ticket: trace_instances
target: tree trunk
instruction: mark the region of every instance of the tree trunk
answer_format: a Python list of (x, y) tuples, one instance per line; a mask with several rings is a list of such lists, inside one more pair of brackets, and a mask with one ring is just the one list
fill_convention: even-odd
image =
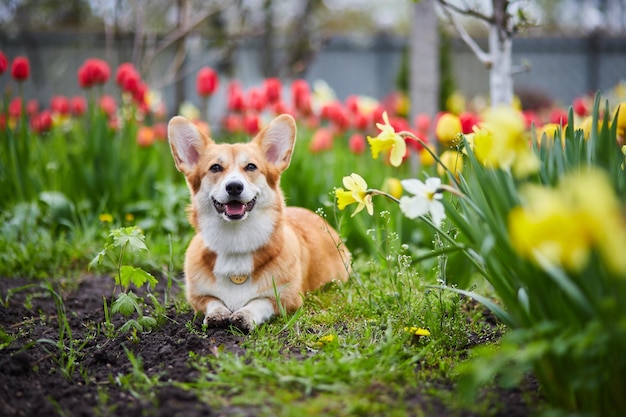
[(512, 105), (514, 92), (512, 69), (512, 38), (503, 34), (498, 27), (491, 25), (489, 32), (489, 52), (492, 58), (492, 63), (489, 70), (490, 92), (490, 99), (492, 107), (503, 104), (508, 105)]
[(434, 0), (421, 0), (414, 5), (410, 43), (410, 76), (409, 86), (412, 118), (419, 113), (424, 113), (434, 117), (438, 111), (439, 85), (439, 43), (438, 20), (434, 7)]

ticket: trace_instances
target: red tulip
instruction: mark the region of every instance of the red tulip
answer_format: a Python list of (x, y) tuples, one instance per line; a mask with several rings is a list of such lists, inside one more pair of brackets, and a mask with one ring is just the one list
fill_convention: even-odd
[(215, 92), (217, 88), (219, 83), (219, 79), (217, 74), (212, 68), (208, 67), (204, 67), (199, 70), (196, 80), (196, 84), (197, 94), (201, 97), (206, 97), (211, 95)]
[(363, 135), (359, 133), (355, 133), (349, 137), (349, 149), (355, 154), (361, 154), (365, 151), (366, 147), (366, 143), (365, 139)]
[(431, 125), (431, 118), (428, 114), (422, 113), (418, 113), (415, 117), (414, 123), (417, 130), (419, 132), (426, 135), (429, 133)]
[(110, 68), (107, 62), (103, 60), (95, 58), (88, 58), (78, 70), (78, 79), (79, 85), (83, 88), (90, 88), (95, 85), (101, 85), (106, 83), (110, 77)]
[(550, 113), (549, 117), (549, 121), (550, 123), (554, 123), (558, 125), (566, 125), (568, 122), (568, 114), (565, 110), (558, 108), (554, 108)]
[(355, 115), (360, 113), (359, 104), (359, 100), (358, 96), (354, 95), (351, 95), (346, 98), (345, 103), (346, 107), (348, 108), (351, 113)]
[(295, 109), (299, 112), (304, 115), (308, 115), (312, 112), (311, 101), (311, 96), (310, 89), (308, 83), (304, 80), (301, 79), (293, 81), (291, 86), (292, 94), (293, 105)]
[(128, 91), (125, 86), (126, 86), (126, 82), (128, 78), (134, 78), (135, 80), (139, 80), (140, 76), (138, 72), (132, 63), (121, 63), (118, 67), (116, 74), (116, 81), (117, 85), (125, 91)]
[(578, 97), (580, 98), (576, 98), (573, 102), (573, 110), (575, 114), (581, 117), (587, 116), (589, 113), (589, 107), (587, 103), (587, 100), (583, 97)]
[(266, 99), (265, 95), (263, 91), (257, 88), (251, 88), (248, 93), (248, 108), (253, 110), (257, 112), (262, 112), (266, 105)]
[(51, 113), (49, 110), (45, 110), (31, 120), (31, 129), (37, 133), (41, 133), (49, 131), (52, 127), (52, 120)]
[(85, 98), (81, 96), (75, 96), (70, 99), (70, 112), (75, 116), (79, 116), (83, 115), (86, 111), (87, 105)]
[(242, 127), (243, 123), (242, 116), (238, 114), (230, 113), (223, 119), (222, 124), (225, 130), (231, 133), (238, 133), (242, 131)]
[(22, 56), (17, 56), (13, 61), (11, 69), (11, 76), (16, 80), (21, 82), (29, 78), (30, 72), (30, 66), (29, 61), (26, 57)]
[(473, 132), (473, 127), (478, 124), (479, 121), (478, 116), (470, 112), (464, 112), (459, 115), (459, 119), (461, 123), (462, 129), (462, 133), (468, 134)]
[(367, 130), (371, 125), (371, 120), (369, 116), (367, 115), (359, 111), (359, 112), (355, 113), (353, 117), (353, 125), (356, 129), (361, 130)]
[(246, 104), (244, 94), (240, 84), (236, 81), (229, 83), (228, 92), (227, 104), (228, 110), (235, 112), (243, 112), (246, 108)]
[(259, 132), (260, 128), (260, 123), (258, 115), (254, 113), (249, 113), (244, 116), (243, 125), (244, 130), (248, 135), (253, 136)]
[(107, 114), (110, 118), (113, 117), (116, 111), (117, 106), (115, 100), (112, 96), (108, 95), (103, 95), (100, 99), (100, 100), (99, 104), (102, 111)]
[(9, 104), (8, 113), (9, 111), (9, 116), (13, 118), (18, 118), (21, 116), (22, 112), (22, 101), (21, 97), (14, 97)]
[(156, 140), (161, 141), (166, 141), (167, 139), (167, 124), (162, 122), (158, 122), (160, 123), (156, 123), (152, 126), (154, 134)]
[(277, 78), (268, 78), (264, 80), (263, 87), (264, 92), (266, 101), (271, 104), (274, 104), (280, 101), (281, 95), (282, 86), (281, 85), (281, 81)]
[(332, 149), (333, 141), (333, 135), (331, 130), (326, 128), (320, 128), (314, 132), (311, 142), (309, 146), (310, 151), (315, 153), (323, 151)]
[(38, 99), (32, 99), (27, 102), (26, 107), (26, 112), (29, 117), (33, 117), (37, 115), (39, 111), (39, 104), (37, 100)]
[(5, 72), (8, 67), (8, 62), (7, 58), (3, 52), (1, 50), (0, 52), (0, 75)]
[(52, 112), (57, 113), (61, 115), (66, 115), (70, 113), (70, 103), (68, 98), (64, 96), (57, 96), (52, 97), (51, 101), (50, 108)]

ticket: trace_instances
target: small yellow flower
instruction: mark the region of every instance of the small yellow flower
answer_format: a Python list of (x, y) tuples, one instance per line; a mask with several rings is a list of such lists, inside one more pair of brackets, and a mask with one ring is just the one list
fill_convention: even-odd
[(326, 335), (319, 338), (319, 342), (323, 345), (332, 343), (336, 340), (336, 336), (332, 334), (328, 334), (330, 335)]
[(404, 331), (411, 334), (415, 336), (430, 336), (431, 334), (429, 330), (420, 327), (412, 326), (410, 327), (406, 327), (405, 326)]
[(113, 221), (113, 217), (111, 214), (107, 213), (103, 213), (99, 215), (99, 220), (104, 223), (112, 223)]
[(133, 222), (134, 220), (134, 215), (131, 213), (127, 213), (125, 216), (125, 220), (128, 222)]
[(341, 188), (335, 189), (335, 195), (337, 199), (337, 205), (340, 210), (344, 210), (346, 206), (355, 203), (359, 204), (352, 215), (353, 217), (364, 208), (366, 208), (369, 215), (373, 215), (373, 209), (372, 196), (368, 191), (367, 184), (363, 178), (357, 174), (355, 173), (343, 178), (343, 184), (346, 189)]
[(371, 148), (373, 158), (377, 159), (380, 152), (384, 151), (391, 150), (390, 161), (393, 166), (396, 167), (400, 166), (406, 153), (406, 144), (403, 137), (397, 133), (389, 121), (388, 115), (385, 111), (382, 116), (385, 123), (377, 123), (376, 125), (381, 131), (377, 137), (366, 137)]

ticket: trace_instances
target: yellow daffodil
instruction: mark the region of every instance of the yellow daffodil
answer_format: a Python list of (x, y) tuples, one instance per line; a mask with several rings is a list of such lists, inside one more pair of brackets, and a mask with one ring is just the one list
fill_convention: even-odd
[(535, 260), (540, 257), (553, 264), (560, 265), (569, 270), (578, 271), (585, 265), (589, 257), (590, 241), (580, 217), (577, 212), (569, 207), (557, 192), (540, 187), (528, 187), (523, 192), (529, 203), (524, 207), (516, 207), (509, 213), (509, 232), (512, 245), (522, 257)]
[(592, 251), (598, 253), (608, 271), (619, 276), (626, 276), (626, 259), (618, 248), (626, 247), (626, 223), (622, 216), (619, 202), (607, 176), (602, 171), (591, 169), (584, 169), (564, 177), (556, 188), (529, 186), (522, 190), (525, 201), (524, 205), (513, 209), (509, 215), (509, 232), (512, 245), (521, 256), (531, 259), (541, 258), (571, 271), (579, 271), (584, 268)]
[(344, 177), (342, 182), (346, 190), (339, 188), (334, 191), (337, 199), (337, 205), (340, 210), (344, 210), (346, 206), (355, 203), (359, 204), (352, 215), (353, 217), (364, 208), (366, 208), (369, 215), (373, 215), (373, 206), (371, 193), (367, 192), (368, 188), (367, 184), (363, 178), (357, 174), (355, 172), (349, 176)]
[(518, 177), (526, 176), (538, 170), (539, 166), (539, 161), (529, 145), (526, 135), (524, 119), (520, 112), (506, 105), (486, 110), (483, 115), (484, 122), (479, 127), (474, 129), (473, 140), (474, 152), (477, 158), (483, 165), (512, 171)]
[(400, 166), (406, 153), (406, 144), (403, 137), (397, 133), (389, 121), (388, 115), (385, 111), (382, 116), (385, 124), (379, 123), (376, 124), (380, 131), (379, 135), (376, 137), (372, 137), (368, 136), (367, 139), (371, 148), (373, 158), (377, 159), (380, 152), (384, 151), (391, 150), (390, 159), (391, 164), (396, 167)]

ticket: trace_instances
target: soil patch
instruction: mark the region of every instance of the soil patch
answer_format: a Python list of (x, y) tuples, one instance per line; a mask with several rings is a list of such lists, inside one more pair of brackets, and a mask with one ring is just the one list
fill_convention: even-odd
[[(70, 290), (54, 289), (62, 296), (73, 339), (81, 344), (72, 366), (60, 353), (57, 343), (59, 336), (58, 306), (50, 291), (28, 280), (14, 279), (0, 279), (0, 310), (0, 347), (0, 405), (0, 416), (55, 416), (60, 415), (83, 416), (209, 416), (218, 414), (193, 394), (177, 386), (177, 382), (194, 382), (199, 376), (199, 372), (189, 365), (190, 352), (199, 355), (214, 355), (218, 350), (240, 355), (246, 353), (242, 345), (246, 337), (224, 329), (210, 329), (204, 333), (201, 327), (201, 318), (195, 318), (192, 313), (181, 314), (169, 309), (167, 322), (156, 330), (133, 337), (131, 333), (113, 338), (106, 337), (103, 326), (104, 321), (103, 296), (109, 300), (113, 290), (111, 278), (90, 276), (84, 278), (77, 287)], [(141, 358), (145, 374), (162, 382), (155, 393), (134, 396), (119, 385), (117, 379), (133, 372), (128, 353)], [(497, 391), (489, 394), (498, 396), (503, 407), (492, 415), (512, 417), (527, 416), (532, 411), (527, 404), (528, 392), (537, 392), (537, 386), (530, 386), (528, 390)], [(454, 412), (424, 392), (417, 392), (403, 400), (432, 410), (429, 416), (471, 416), (475, 414)], [(220, 410), (220, 414), (256, 415), (256, 410), (238, 406), (236, 410)], [(381, 395), (394, 395), (382, 387), (370, 387)], [(66, 339), (65, 353), (71, 352), (70, 339)], [(63, 375), (62, 368), (70, 369), (70, 377)], [(121, 320), (112, 319), (116, 326), (121, 326)]]

